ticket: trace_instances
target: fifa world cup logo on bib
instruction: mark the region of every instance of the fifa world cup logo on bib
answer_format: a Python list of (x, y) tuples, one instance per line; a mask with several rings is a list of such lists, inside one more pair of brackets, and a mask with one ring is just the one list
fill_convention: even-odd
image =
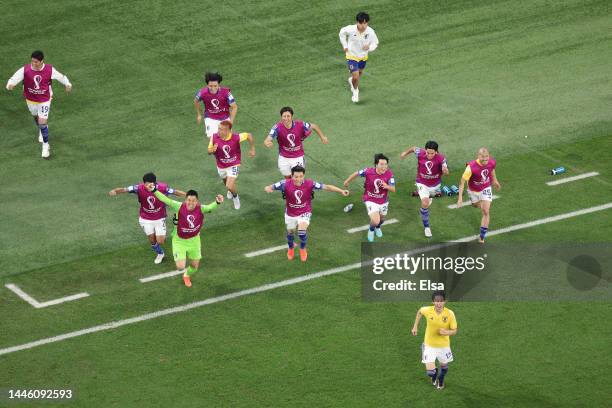
[(482, 169), (481, 175), (482, 179), (482, 183), (486, 183), (488, 181), (489, 171), (488, 169), (484, 169), (483, 171)]
[(231, 148), (229, 145), (224, 145), (222, 148), (222, 150), (225, 156), (225, 158), (229, 159), (230, 158), (230, 154)]
[(190, 214), (191, 215), (187, 215), (187, 221), (189, 225), (190, 228), (195, 228), (195, 216)]
[(380, 194), (380, 188), (382, 187), (384, 182), (380, 179), (379, 180), (378, 178), (374, 180), (374, 189), (375, 194)]
[(297, 204), (302, 204), (302, 200), (303, 192), (300, 190), (298, 190), (294, 192), (294, 196)]
[(216, 110), (219, 110), (219, 105), (220, 103), (218, 99), (211, 99), (211, 103)]
[(291, 133), (287, 135), (287, 139), (289, 142), (292, 148), (296, 146), (295, 141), (295, 135)]
[(155, 208), (155, 197), (151, 196), (149, 196), (146, 201), (147, 201), (150, 210), (154, 210)]
[(426, 161), (424, 164), (427, 170), (428, 175), (430, 175), (432, 174), (432, 170), (434, 163), (431, 161)]
[(39, 75), (35, 75), (33, 78), (35, 85), (35, 89), (38, 90), (40, 89), (40, 84), (42, 80), (42, 77)]

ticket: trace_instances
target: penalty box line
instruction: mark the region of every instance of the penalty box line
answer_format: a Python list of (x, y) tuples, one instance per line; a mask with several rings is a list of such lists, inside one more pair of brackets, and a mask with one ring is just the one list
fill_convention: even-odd
[[(8, 354), (89, 334), (112, 329), (186, 311), (213, 304), (296, 284), (347, 271), (361, 268), (361, 262), (355, 263), (289, 279), (235, 292), (220, 296), (162, 310), (122, 320), (112, 322), (43, 339), (6, 348), (0, 349), (0, 355)], [(497, 235), (571, 218), (612, 208), (612, 202), (574, 211), (507, 227), (492, 231), (489, 235)], [(452, 242), (467, 242), (477, 239), (478, 235), (457, 239)]]

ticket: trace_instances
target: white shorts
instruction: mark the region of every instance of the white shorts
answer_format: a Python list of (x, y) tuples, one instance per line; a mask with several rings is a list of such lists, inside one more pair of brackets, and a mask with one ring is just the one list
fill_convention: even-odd
[(208, 138), (212, 137), (214, 133), (218, 133), (219, 125), (222, 121), (210, 118), (205, 118), (204, 121), (205, 128), (205, 132)]
[(479, 192), (474, 192), (468, 189), (468, 194), (470, 199), (472, 203), (475, 203), (481, 201), (487, 201), (491, 202), (493, 200), (492, 195), (492, 187), (488, 187)]
[(295, 158), (287, 158), (279, 155), (278, 160), (278, 167), (280, 171), (283, 176), (291, 176), (291, 169), (298, 165), (305, 167), (305, 162), (303, 156)]
[(141, 227), (147, 236), (154, 234), (157, 236), (166, 236), (166, 229), (165, 218), (157, 220), (149, 220), (139, 217), (139, 223)]
[(440, 189), (440, 184), (437, 185), (433, 187), (430, 187), (426, 185), (419, 183), (415, 183), (420, 199), (428, 198), (431, 197), (435, 197), (436, 192), (441, 190)]
[(445, 364), (453, 361), (453, 356), (450, 347), (446, 347), (440, 348), (431, 347), (423, 343), (422, 346), (422, 363), (434, 363), (437, 359), (441, 364)]
[(366, 207), (368, 215), (370, 215), (377, 212), (384, 216), (386, 216), (388, 211), (388, 202), (387, 202), (383, 204), (379, 204), (369, 201), (365, 201), (364, 203)]
[(40, 118), (47, 119), (49, 115), (50, 111), (51, 101), (36, 103), (26, 100), (27, 107), (32, 115)]
[(239, 174), (240, 165), (230, 167), (226, 168), (219, 168), (217, 167), (218, 174), (220, 178), (224, 179), (230, 177), (237, 178)]
[(304, 223), (308, 225), (309, 225), (312, 214), (313, 213), (305, 213), (299, 216), (295, 217), (290, 216), (285, 213), (285, 223), (288, 231), (289, 230), (295, 230), (298, 226), (299, 223)]

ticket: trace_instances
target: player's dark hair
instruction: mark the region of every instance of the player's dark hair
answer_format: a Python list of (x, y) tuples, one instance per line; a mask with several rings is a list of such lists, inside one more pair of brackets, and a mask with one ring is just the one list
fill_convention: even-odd
[(204, 80), (205, 78), (205, 83), (207, 84), (210, 82), (216, 82), (221, 83), (223, 78), (221, 74), (217, 72), (207, 72), (205, 75)]
[(296, 172), (305, 174), (305, 168), (303, 166), (297, 165), (291, 168), (291, 174), (292, 176)]
[(285, 107), (281, 108), (280, 113), (281, 117), (285, 112), (290, 112), (293, 117), (294, 112), (292, 108), (288, 106)]
[(440, 290), (436, 291), (435, 290), (432, 294), (432, 301), (435, 301), (435, 298), (439, 296), (441, 296), (445, 302), (446, 298), (446, 296), (444, 291)]
[(425, 149), (432, 149), (436, 151), (437, 153), (439, 147), (437, 142), (429, 140), (425, 145)]
[(366, 12), (360, 11), (356, 16), (356, 21), (360, 23), (369, 22), (370, 17)]
[(156, 177), (154, 173), (150, 172), (143, 175), (143, 182), (148, 183), (155, 183), (156, 181)]
[(375, 154), (374, 159), (374, 164), (376, 165), (378, 164), (380, 160), (386, 160), (388, 164), (389, 161), (388, 157), (381, 153), (377, 153), (379, 154)]
[(198, 192), (192, 189), (187, 191), (186, 196), (196, 196), (194, 197), (198, 198)]
[(40, 61), (43, 61), (44, 59), (44, 55), (42, 51), (38, 50), (37, 50), (33, 52), (32, 51), (31, 58), (34, 58)]

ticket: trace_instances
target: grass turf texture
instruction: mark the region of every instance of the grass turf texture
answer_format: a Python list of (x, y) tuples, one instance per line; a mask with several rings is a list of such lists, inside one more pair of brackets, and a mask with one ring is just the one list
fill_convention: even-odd
[[(502, 198), (493, 203), (491, 229), (610, 202), (611, 125), (609, 113), (610, 38), (604, 29), (612, 22), (606, 2), (510, 2), (374, 3), (364, 5), (381, 40), (363, 79), (360, 105), (352, 105), (336, 31), (356, 14), (350, 2), (319, 3), (298, 11), (291, 2), (226, 4), (213, 8), (184, 2), (168, 8), (161, 3), (56, 3), (52, 10), (24, 11), (6, 1), (7, 17), (1, 28), (2, 77), (8, 78), (36, 47), (44, 50), (48, 61), (70, 77), (75, 89), (69, 96), (57, 85), (50, 120), (52, 160), (42, 161), (34, 129), (19, 92), (0, 94), (0, 172), (3, 176), (0, 248), (0, 282), (17, 284), (40, 301), (87, 290), (92, 297), (37, 311), (4, 288), (0, 302), (0, 314), (7, 316), (0, 332), (1, 348), (357, 261), (362, 234), (347, 235), (345, 229), (366, 223), (359, 179), (352, 186), (355, 210), (347, 215), (340, 210), (348, 201), (332, 193), (318, 192), (310, 235), (308, 264), (286, 263), (282, 252), (247, 260), (240, 254), (283, 243), (282, 200), (263, 193), (263, 186), (279, 179), (275, 150), (267, 150), (260, 144), (284, 104), (294, 106), (296, 117), (318, 123), (331, 140), (328, 147), (311, 138), (306, 143), (309, 177), (338, 186), (349, 173), (370, 164), (373, 152), (389, 153), (400, 191), (391, 200), (390, 216), (401, 221), (384, 229), (386, 242), (423, 241), (416, 200), (409, 197), (414, 177), (414, 158), (399, 162), (400, 149), (435, 138), (450, 161), (453, 184), (480, 144), (488, 145), (497, 159)], [(421, 339), (408, 336), (417, 304), (371, 305), (360, 301), (358, 273), (354, 271), (160, 319), (0, 357), (0, 387), (62, 386), (75, 388), (80, 406), (251, 405), (423, 406), (438, 401), (457, 406), (489, 405), (494, 401), (511, 406), (603, 406), (606, 399), (604, 376), (610, 358), (588, 365), (585, 356), (600, 355), (610, 334), (585, 303), (453, 303), (461, 331), (452, 344), (456, 355), (443, 396), (428, 388), (417, 349)], [(191, 100), (206, 69), (219, 69), (239, 102), (236, 130), (252, 132), (258, 141), (256, 160), (245, 158), (239, 185), (243, 207), (238, 213), (228, 204), (206, 218), (203, 266), (188, 292), (177, 277), (143, 285), (136, 278), (171, 270), (171, 261), (158, 268), (137, 224), (137, 204), (133, 196), (107, 197), (109, 189), (137, 182), (148, 169), (179, 189), (197, 188), (209, 202), (222, 189), (196, 124)], [(501, 241), (609, 241), (609, 210), (492, 238)], [(450, 199), (440, 199), (432, 207), (432, 227), (436, 241), (477, 234), (480, 216), (475, 209), (447, 210)], [(599, 177), (555, 187), (544, 186), (549, 168), (567, 166), (571, 175), (598, 170)], [(24, 27), (32, 20), (47, 20), (45, 27)], [(212, 29), (217, 21), (225, 22), (220, 33)], [(605, 313), (609, 303), (596, 305)]]

